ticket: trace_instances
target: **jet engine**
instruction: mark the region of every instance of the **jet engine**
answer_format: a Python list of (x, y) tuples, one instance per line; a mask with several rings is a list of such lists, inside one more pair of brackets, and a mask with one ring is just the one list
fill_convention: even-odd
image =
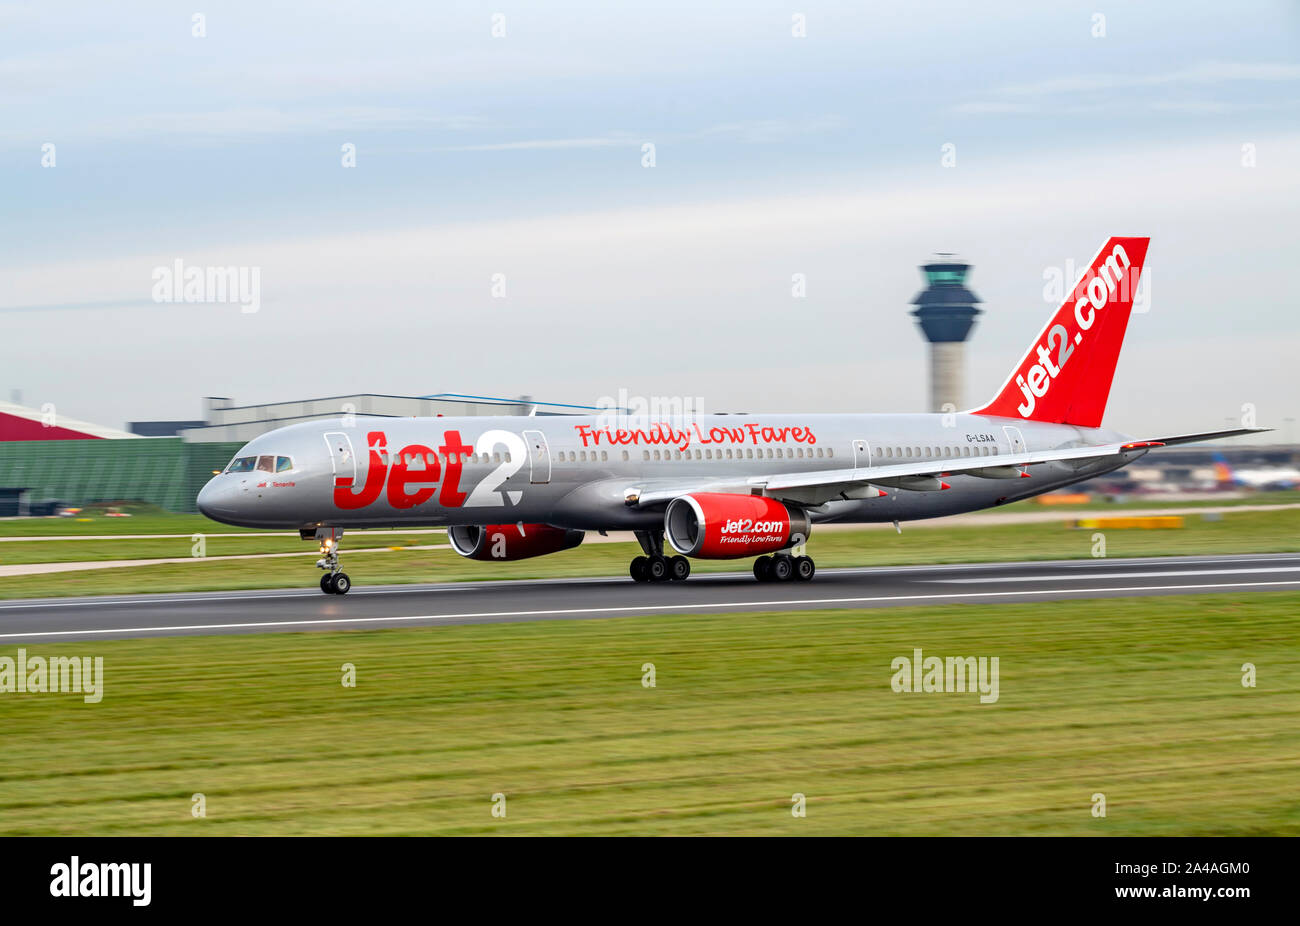
[(703, 558), (737, 558), (769, 553), (803, 543), (810, 533), (811, 523), (806, 513), (768, 497), (722, 493), (697, 493), (677, 497), (670, 502), (665, 513), (665, 535), (672, 547), (681, 554)]
[(448, 538), (454, 550), (463, 557), (483, 561), (513, 561), (552, 553), (578, 546), (585, 536), (583, 531), (557, 528), (543, 524), (499, 524), (482, 526), (453, 526), (448, 528)]

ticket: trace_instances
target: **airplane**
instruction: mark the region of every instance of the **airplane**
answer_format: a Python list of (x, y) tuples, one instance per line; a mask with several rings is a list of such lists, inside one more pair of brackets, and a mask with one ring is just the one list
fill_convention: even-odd
[(1265, 490), (1274, 489), (1293, 489), (1300, 486), (1300, 470), (1293, 467), (1269, 467), (1254, 469), (1240, 469), (1232, 467), (1222, 454), (1214, 454), (1214, 465), (1217, 483), (1221, 486), (1242, 486), (1253, 489)]
[(1051, 491), (1120, 468), (1158, 447), (1270, 430), (1251, 427), (1191, 434), (1133, 437), (1100, 427), (1150, 238), (1112, 237), (1105, 243), (989, 403), (965, 412), (922, 414), (747, 414), (625, 418), (614, 412), (590, 416), (397, 418), (353, 416), (295, 424), (259, 435), (202, 488), (196, 502), (202, 514), (228, 525), (299, 530), (301, 538), (320, 542), (321, 591), (345, 595), (353, 584), (340, 565), (339, 542), (345, 529), (446, 526), (452, 549), (469, 559), (508, 561), (555, 553), (581, 544), (586, 532), (633, 531), (643, 551), (630, 562), (629, 575), (637, 582), (685, 581), (693, 558), (754, 559), (753, 572), (758, 581), (811, 580), (816, 566), (804, 547), (815, 524), (899, 522), (979, 510)]

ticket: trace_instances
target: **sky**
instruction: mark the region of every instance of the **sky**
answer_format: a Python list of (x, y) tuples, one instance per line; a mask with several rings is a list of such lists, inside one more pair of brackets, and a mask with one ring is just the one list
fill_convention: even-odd
[[(773, 3), (487, 3), (220, 3), (199, 14), (171, 3), (7, 3), (0, 7), (0, 397), (116, 427), (129, 420), (199, 418), (206, 394), (248, 404), (354, 393), (521, 395), (578, 405), (621, 396), (685, 399), (706, 411), (925, 411), (927, 348), (908, 311), (923, 282), (916, 265), (948, 251), (973, 264), (968, 282), (984, 306), (967, 348), (966, 403), (990, 398), (1056, 306), (1046, 295), (1053, 270), (1082, 267), (1109, 235), (1149, 235), (1150, 310), (1133, 316), (1104, 423), (1137, 436), (1226, 427), (1250, 412), (1281, 439), (1300, 440), (1300, 318), (1291, 286), (1300, 222), (1300, 8), (1294, 3)], [(257, 284), (256, 311), (206, 290), (204, 302), (165, 301), (156, 284), (181, 260), (183, 267), (239, 267)]]

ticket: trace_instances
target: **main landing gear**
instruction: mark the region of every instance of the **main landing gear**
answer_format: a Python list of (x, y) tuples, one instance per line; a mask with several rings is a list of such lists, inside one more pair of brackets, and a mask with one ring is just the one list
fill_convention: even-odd
[(341, 571), (338, 548), (344, 530), (336, 528), (317, 528), (314, 535), (320, 542), (320, 551), (323, 557), (315, 563), (318, 568), (326, 570), (326, 574), (321, 577), (320, 584), (321, 591), (328, 594), (344, 595), (352, 588), (349, 576)]
[(691, 569), (690, 561), (685, 556), (677, 555), (666, 557), (662, 554), (665, 533), (661, 530), (654, 531), (637, 531), (635, 534), (646, 555), (638, 556), (631, 561), (629, 571), (633, 580), (637, 582), (650, 582), (683, 581), (689, 577)]
[(755, 560), (753, 570), (756, 579), (761, 582), (798, 580), (803, 581), (810, 581), (815, 573), (815, 564), (811, 557), (804, 555), (794, 556), (784, 553), (778, 553), (772, 556), (760, 556)]

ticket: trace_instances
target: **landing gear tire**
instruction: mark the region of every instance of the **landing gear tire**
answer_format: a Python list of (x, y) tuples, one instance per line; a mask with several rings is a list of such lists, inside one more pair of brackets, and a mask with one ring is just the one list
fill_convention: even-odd
[[(342, 529), (334, 528), (318, 528), (314, 534), (320, 541), (320, 552), (323, 557), (316, 562), (316, 567), (325, 571), (320, 581), (321, 591), (327, 594), (346, 594), (351, 588), (350, 578), (340, 570), (338, 543), (343, 533)], [(301, 531), (302, 539), (309, 539), (308, 528)]]
[(649, 581), (649, 558), (644, 556), (637, 556), (630, 562), (629, 572), (632, 579), (637, 582), (641, 583)]
[(689, 560), (684, 556), (678, 555), (672, 557), (669, 561), (669, 575), (672, 580), (679, 581), (684, 581), (689, 577), (691, 570), (691, 566)]
[(802, 581), (810, 581), (813, 577), (815, 573), (815, 564), (811, 557), (805, 556), (795, 557), (794, 565), (796, 579)]
[(668, 560), (661, 556), (653, 556), (648, 559), (648, 573), (650, 581), (657, 582), (666, 581), (670, 579)]
[(760, 556), (754, 561), (753, 571), (756, 579), (761, 582), (772, 581), (772, 557), (766, 556)]
[(771, 565), (771, 576), (773, 581), (788, 581), (794, 576), (795, 570), (793, 558), (786, 555), (778, 555), (773, 557)]

